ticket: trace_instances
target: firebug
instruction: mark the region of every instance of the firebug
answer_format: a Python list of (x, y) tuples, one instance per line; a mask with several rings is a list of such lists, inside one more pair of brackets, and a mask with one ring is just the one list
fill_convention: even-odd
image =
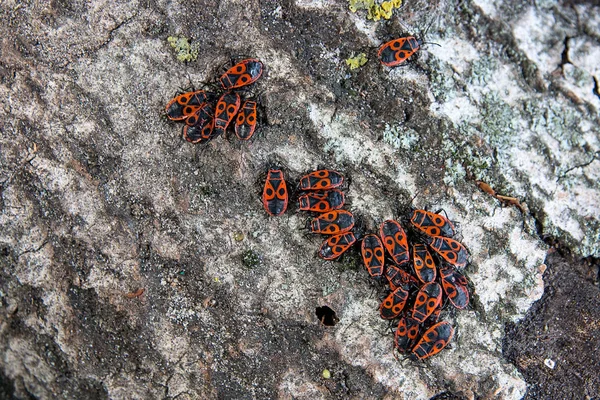
[[(194, 115), (189, 117), (183, 129), (183, 135), (184, 139), (192, 143), (205, 143), (211, 140), (215, 137), (214, 132), (214, 110), (212, 106), (207, 103), (197, 111)], [(191, 125), (187, 123), (191, 118), (194, 118), (196, 124)]]
[(254, 83), (262, 75), (264, 67), (262, 62), (257, 59), (246, 59), (241, 61), (232, 67), (219, 78), (223, 89), (227, 90), (239, 88)]
[(172, 120), (184, 120), (192, 115), (202, 106), (208, 101), (207, 93), (203, 90), (197, 90), (199, 91), (187, 92), (177, 96), (168, 102), (165, 108), (166, 113), (168, 118)]
[(469, 302), (469, 293), (467, 289), (467, 280), (459, 273), (450, 267), (440, 269), (440, 274), (443, 288), (450, 301), (456, 308), (461, 309), (466, 308)]
[(421, 323), (425, 321), (438, 307), (442, 299), (442, 289), (437, 282), (431, 282), (424, 285), (419, 291), (414, 303), (412, 315), (414, 319)]
[(401, 287), (398, 287), (386, 297), (383, 301), (380, 306), (380, 314), (381, 318), (386, 319), (393, 319), (399, 315), (402, 311), (405, 305), (409, 295), (408, 291)]
[(410, 35), (409, 37), (399, 38), (388, 42), (384, 44), (379, 48), (378, 55), (382, 64), (389, 67), (394, 67), (399, 65), (404, 62), (416, 52), (418, 51), (422, 43), (421, 41)]
[(464, 246), (459, 242), (453, 239), (440, 236), (436, 237), (425, 237), (425, 242), (447, 262), (452, 265), (459, 267), (463, 267), (467, 264), (468, 253)]
[(448, 321), (442, 321), (434, 325), (427, 330), (412, 350), (412, 355), (418, 359), (423, 360), (431, 356), (436, 354), (446, 347), (452, 338), (454, 333), (454, 330)]
[(452, 237), (455, 233), (455, 229), (452, 223), (446, 218), (441, 215), (423, 210), (418, 209), (413, 212), (411, 223), (420, 230), (430, 236), (439, 236)]
[(408, 352), (412, 347), (418, 336), (420, 328), (420, 323), (412, 317), (408, 316), (404, 316), (400, 318), (395, 334), (395, 347), (402, 353)]
[(343, 184), (343, 176), (339, 172), (331, 170), (317, 170), (319, 171), (314, 171), (302, 177), (300, 181), (300, 190), (323, 190), (335, 188)]
[(237, 115), (235, 125), (235, 133), (239, 140), (248, 140), (252, 137), (254, 133), (256, 128), (257, 114), (257, 103), (254, 101), (250, 101), (248, 100), (244, 102)]
[(400, 224), (394, 220), (385, 220), (380, 227), (380, 236), (386, 249), (397, 265), (401, 265), (409, 261), (409, 254), (408, 243), (406, 234)]
[(313, 219), (310, 225), (311, 232), (332, 235), (348, 232), (354, 227), (354, 217), (349, 211), (343, 210), (334, 210), (323, 214)]
[(394, 265), (389, 265), (385, 270), (385, 275), (392, 291), (399, 287), (404, 287), (407, 291), (411, 284), (416, 284), (418, 281), (410, 274)]
[(215, 137), (220, 135), (226, 131), (227, 127), (239, 110), (240, 104), (240, 96), (234, 92), (226, 92), (218, 100), (215, 113), (215, 125), (214, 129), (215, 133)]
[(363, 239), (361, 247), (361, 251), (364, 264), (368, 271), (371, 277), (375, 277), (383, 275), (384, 263), (384, 248), (378, 236), (374, 234), (368, 234)]
[(326, 260), (331, 260), (336, 259), (342, 255), (346, 251), (356, 242), (356, 238), (352, 232), (348, 232), (333, 236), (332, 236), (325, 240), (321, 246), (318, 253), (320, 257)]
[(435, 264), (433, 258), (429, 252), (428, 253), (427, 248), (424, 244), (413, 244), (413, 264), (416, 276), (418, 277), (421, 282), (425, 283), (434, 281), (436, 276), (436, 269)]
[(278, 216), (284, 213), (287, 207), (288, 201), (288, 196), (287, 187), (285, 182), (283, 173), (281, 170), (271, 169), (268, 173), (263, 192), (262, 199), (264, 207), (268, 214), (272, 216)]
[(339, 209), (344, 205), (345, 197), (343, 193), (338, 189), (334, 189), (327, 191), (317, 191), (305, 193), (299, 197), (299, 210), (319, 212), (326, 212)]

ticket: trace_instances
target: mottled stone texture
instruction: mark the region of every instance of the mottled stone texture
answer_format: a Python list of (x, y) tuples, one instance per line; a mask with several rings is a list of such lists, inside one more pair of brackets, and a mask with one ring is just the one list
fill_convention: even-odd
[[(389, 21), (365, 22), (365, 15), (349, 13), (345, 1), (190, 1), (182, 2), (94, 1), (19, 2), (6, 0), (0, 9), (0, 397), (53, 399), (246, 398), (392, 398), (425, 399), (438, 394), (471, 398), (522, 398), (530, 382), (546, 372), (543, 365), (532, 373), (523, 362), (544, 360), (545, 354), (518, 356), (531, 336), (513, 326), (543, 293), (542, 275), (548, 237), (595, 266), (600, 228), (598, 98), (599, 9), (590, 5), (470, 1), (453, 3), (409, 2)], [(453, 346), (423, 364), (393, 358), (391, 330), (375, 311), (385, 287), (369, 279), (354, 249), (340, 262), (324, 262), (315, 256), (321, 239), (304, 230), (307, 214), (298, 213), (293, 202), (284, 217), (270, 218), (262, 209), (260, 194), (267, 169), (282, 167), (292, 189), (304, 172), (323, 166), (338, 169), (347, 177), (346, 194), (363, 232), (372, 231), (386, 218), (405, 218), (411, 206), (443, 209), (459, 226), (459, 237), (472, 254), (466, 271), (473, 292), (471, 309), (443, 314), (457, 329)], [(251, 143), (240, 143), (231, 133), (201, 148), (182, 141), (179, 125), (166, 120), (163, 106), (180, 89), (212, 84), (230, 60), (248, 56), (263, 59), (267, 72), (245, 96), (256, 96), (261, 105), (259, 131)], [(408, 65), (390, 71), (376, 61), (377, 46), (386, 40), (409, 32), (442, 46), (426, 45)], [(196, 61), (180, 64), (168, 41), (169, 36), (189, 37), (199, 50)], [(486, 181), (501, 195), (517, 197), (524, 209), (504, 205), (478, 189), (476, 180)], [(326, 304), (337, 312), (339, 325), (322, 327), (314, 309)], [(371, 61), (351, 73), (343, 60), (363, 51)], [(595, 396), (593, 381), (586, 381), (584, 395)], [(598, 326), (598, 314), (591, 312), (586, 322)], [(589, 330), (589, 340), (598, 340), (598, 330)], [(330, 380), (322, 377), (324, 368), (332, 372)], [(594, 352), (585, 363), (599, 362)], [(553, 273), (569, 266), (558, 262)], [(547, 386), (535, 386), (542, 397)], [(560, 397), (560, 387), (547, 392)]]

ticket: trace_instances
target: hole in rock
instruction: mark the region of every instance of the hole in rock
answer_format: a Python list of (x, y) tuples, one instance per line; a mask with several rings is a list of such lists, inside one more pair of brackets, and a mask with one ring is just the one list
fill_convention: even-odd
[(323, 325), (328, 326), (333, 326), (339, 322), (339, 319), (336, 314), (334, 310), (327, 306), (316, 307), (316, 315)]

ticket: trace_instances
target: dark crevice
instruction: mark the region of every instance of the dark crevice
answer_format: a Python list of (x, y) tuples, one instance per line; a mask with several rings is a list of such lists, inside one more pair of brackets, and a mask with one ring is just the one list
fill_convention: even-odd
[(316, 315), (323, 325), (328, 326), (333, 326), (335, 325), (340, 321), (336, 314), (334, 310), (327, 306), (316, 307)]
[(593, 94), (600, 99), (600, 86), (599, 79), (595, 76), (593, 76), (594, 83)]
[(561, 54), (561, 62), (559, 66), (561, 69), (567, 64), (572, 64), (572, 63), (569, 58), (569, 41), (571, 38), (570, 36), (566, 36), (563, 42), (564, 46), (563, 51)]
[(580, 168), (584, 168), (588, 166), (593, 162), (598, 159), (599, 155), (600, 155), (600, 151), (596, 151), (593, 155), (590, 160), (584, 163), (576, 165), (567, 169), (557, 178), (557, 182), (566, 177), (567, 174), (576, 169)]

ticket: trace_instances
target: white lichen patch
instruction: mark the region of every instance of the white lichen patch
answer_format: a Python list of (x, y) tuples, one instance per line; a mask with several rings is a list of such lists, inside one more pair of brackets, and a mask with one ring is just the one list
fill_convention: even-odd
[[(575, 37), (569, 39), (569, 59), (572, 63), (574, 65), (585, 70), (592, 75), (596, 76), (600, 75), (600, 66), (597, 61), (600, 59), (600, 48), (592, 41), (586, 37)], [(594, 15), (597, 20), (599, 15)]]
[(452, 93), (447, 96), (447, 101), (442, 103), (434, 102), (431, 107), (431, 109), (434, 113), (448, 117), (454, 124), (459, 124), (466, 121), (471, 122), (475, 121), (479, 119), (479, 112), (477, 107), (474, 103), (468, 96)]
[[(315, 125), (319, 132), (327, 141), (323, 149), (324, 151), (333, 153), (338, 163), (344, 160), (351, 162), (354, 164), (359, 164), (368, 158), (380, 158), (367, 144), (366, 139), (358, 132), (356, 127), (358, 121), (353, 120), (342, 121), (339, 115), (335, 119), (333, 116), (333, 110), (320, 108), (313, 104), (309, 108), (309, 116)], [(346, 129), (351, 125), (355, 126), (354, 130), (350, 131)], [(345, 134), (339, 135), (343, 129)]]
[(477, 60), (481, 55), (477, 50), (470, 42), (463, 39), (458, 36), (454, 36), (443, 39), (438, 37), (433, 37), (431, 40), (440, 45), (438, 46), (429, 46), (427, 50), (430, 54), (444, 63), (451, 66), (454, 71), (459, 74), (464, 74), (470, 67), (471, 62)]
[[(394, 160), (396, 165), (389, 165), (385, 160), (384, 156), (393, 154), (388, 147), (373, 143), (369, 138), (370, 132), (353, 117), (343, 112), (337, 111), (334, 118), (334, 110), (322, 105), (313, 104), (309, 105), (309, 115), (320, 136), (327, 140), (323, 150), (333, 154), (337, 162), (349, 162), (355, 165), (365, 162), (383, 170), (396, 167), (399, 186), (415, 191), (416, 187), (414, 180), (406, 171), (407, 166), (398, 160)], [(408, 138), (399, 139), (401, 143), (405, 142), (407, 147), (416, 142), (415, 133), (408, 131)], [(393, 132), (398, 132), (399, 136), (403, 135), (398, 128)]]
[(497, 15), (498, 10), (497, 9), (497, 3), (493, 1), (483, 0), (474, 0), (474, 4), (480, 7), (485, 14), (494, 19)]
[(335, 1), (331, 0), (295, 0), (295, 4), (299, 7), (310, 9), (322, 9), (329, 8), (336, 4)]
[(375, 24), (367, 20), (361, 15), (357, 13), (350, 13), (345, 17), (351, 20), (354, 24), (355, 28), (360, 32), (368, 39), (370, 44), (375, 47), (383, 44), (380, 40), (376, 35), (376, 31), (378, 24)]
[(555, 70), (561, 63), (561, 56), (563, 49), (563, 40), (566, 34), (556, 29), (560, 29), (560, 25), (552, 13), (545, 12), (533, 6), (531, 6), (523, 15), (519, 20), (514, 23), (513, 32), (520, 49), (524, 51), (528, 58), (533, 61), (544, 74), (548, 74)]
[(600, 58), (600, 46), (597, 46), (589, 37), (575, 37), (568, 40), (569, 49), (568, 56), (571, 63), (563, 66), (564, 80), (568, 87), (582, 99), (587, 102), (594, 105), (596, 109), (600, 109), (600, 99), (597, 93), (594, 93), (595, 87), (595, 81), (600, 80), (600, 67), (598, 61)]
[(385, 142), (398, 149), (410, 150), (418, 143), (419, 135), (415, 130), (407, 128), (408, 129), (403, 129), (397, 125), (393, 127), (386, 123), (383, 133), (383, 138)]
[[(600, 148), (599, 141), (600, 133), (592, 117), (579, 110), (571, 101), (582, 102), (598, 107), (598, 97), (593, 92), (595, 83), (592, 75), (599, 69), (592, 61), (600, 50), (585, 38), (569, 39), (569, 55), (573, 53), (573, 64), (564, 64), (563, 75), (550, 74), (559, 67), (565, 44), (563, 39), (571, 31), (561, 22), (549, 24), (556, 19), (550, 9), (541, 11), (530, 8), (523, 13), (521, 19), (514, 23), (513, 32), (521, 48), (542, 72), (546, 80), (558, 79), (562, 88), (572, 91), (575, 97), (543, 97), (529, 89), (522, 78), (522, 73), (513, 63), (481, 52), (459, 36), (441, 40), (442, 48), (432, 48), (431, 53), (437, 70), (446, 72), (444, 78), (433, 75), (430, 97), (434, 100), (431, 108), (433, 112), (452, 121), (460, 132), (495, 150), (495, 159), (474, 154), (470, 143), (464, 152), (447, 158), (444, 183), (451, 186), (463, 180), (466, 175), (465, 164), (476, 165), (469, 172), (495, 187), (495, 177), (489, 175), (488, 167), (498, 162), (505, 183), (501, 194), (517, 197), (528, 204), (530, 209), (543, 210), (542, 221), (545, 233), (564, 239), (582, 255), (598, 254), (595, 238), (598, 234), (598, 225), (585, 222), (600, 215), (600, 204), (596, 199), (600, 190), (597, 177), (600, 166), (595, 158)], [(454, 140), (444, 140), (444, 153), (454, 153), (457, 145)], [(449, 55), (446, 49), (454, 47), (462, 50)], [(401, 146), (397, 140), (391, 144)]]

